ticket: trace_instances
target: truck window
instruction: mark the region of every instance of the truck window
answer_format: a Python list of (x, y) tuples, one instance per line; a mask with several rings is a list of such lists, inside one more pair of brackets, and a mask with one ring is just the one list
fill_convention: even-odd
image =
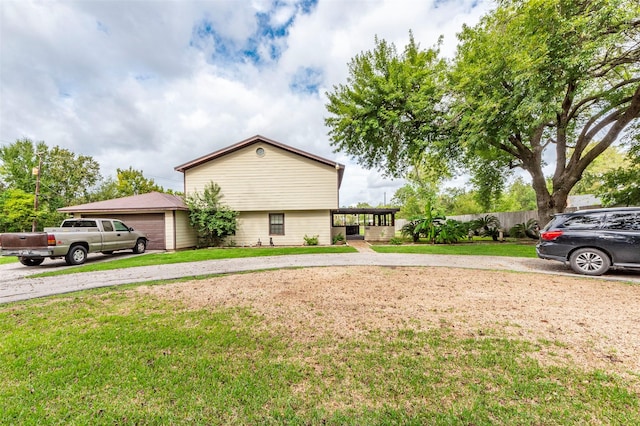
[(79, 219), (77, 220), (67, 220), (63, 222), (62, 227), (64, 228), (93, 227), (97, 227), (95, 220), (91, 220)]
[(113, 221), (113, 224), (116, 231), (129, 231), (129, 228), (123, 223), (119, 221)]
[(113, 231), (113, 227), (112, 222), (104, 220), (106, 221), (102, 221), (102, 226), (104, 231), (108, 232), (112, 232)]

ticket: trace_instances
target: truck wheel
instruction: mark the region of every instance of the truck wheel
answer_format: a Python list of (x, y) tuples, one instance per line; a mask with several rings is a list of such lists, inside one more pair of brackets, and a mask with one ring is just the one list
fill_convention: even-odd
[(71, 247), (69, 251), (65, 257), (65, 260), (68, 265), (79, 265), (85, 263), (87, 256), (87, 251), (84, 247), (79, 245), (76, 245)]
[(570, 265), (574, 271), (580, 274), (596, 276), (604, 274), (610, 268), (611, 262), (607, 254), (606, 254), (600, 250), (593, 248), (583, 248), (575, 251), (570, 258)]
[(19, 259), (20, 263), (26, 266), (37, 266), (43, 263), (44, 259), (45, 258), (35, 258), (19, 257)]
[(139, 238), (136, 242), (136, 244), (133, 249), (133, 253), (137, 254), (141, 254), (145, 252), (146, 248), (146, 240), (142, 238)]

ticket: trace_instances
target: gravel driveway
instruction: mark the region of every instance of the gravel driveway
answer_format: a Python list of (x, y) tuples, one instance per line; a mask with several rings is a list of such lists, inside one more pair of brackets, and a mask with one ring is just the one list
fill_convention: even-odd
[[(576, 276), (560, 263), (530, 258), (405, 254), (380, 254), (366, 249), (357, 253), (298, 255), (215, 260), (196, 262), (150, 266), (43, 278), (28, 278), (30, 274), (67, 267), (63, 260), (52, 261), (48, 259), (42, 266), (29, 268), (17, 263), (0, 265), (0, 303), (5, 303), (93, 288), (133, 283), (217, 274), (284, 268), (335, 266), (425, 266), (464, 268), (491, 270), (506, 270), (522, 272)], [(640, 283), (640, 272), (612, 271), (599, 279), (631, 281)], [(93, 255), (88, 262), (104, 261), (131, 255), (129, 254), (112, 256)]]

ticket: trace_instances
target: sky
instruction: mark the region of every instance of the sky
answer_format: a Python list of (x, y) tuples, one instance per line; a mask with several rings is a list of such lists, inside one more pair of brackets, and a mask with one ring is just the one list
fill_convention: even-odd
[(21, 138), (43, 141), (50, 147), (59, 146), (78, 154), (91, 156), (100, 164), (103, 177), (115, 177), (116, 169), (133, 167), (166, 189), (183, 190), (182, 176), (174, 167), (258, 134), (345, 165), (339, 206), (352, 206), (361, 201), (377, 206), (390, 199), (404, 181), (386, 179), (381, 171), (364, 169), (345, 153), (333, 151), (325, 124), (327, 95), (335, 85), (347, 83), (349, 61), (358, 54), (375, 48), (375, 37), (395, 43), (400, 50), (408, 43), (410, 30), (423, 48), (433, 47), (443, 35), (442, 55), (450, 57), (455, 54), (456, 36), (464, 24), (473, 25), (494, 5), (490, 0), (182, 0), (88, 0), (67, 1), (0, 0), (0, 145), (10, 144)]

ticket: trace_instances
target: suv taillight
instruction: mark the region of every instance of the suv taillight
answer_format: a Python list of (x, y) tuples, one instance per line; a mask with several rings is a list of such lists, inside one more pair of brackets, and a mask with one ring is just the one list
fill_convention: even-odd
[(555, 230), (554, 231), (550, 231), (542, 232), (540, 235), (541, 239), (546, 241), (550, 241), (554, 240), (559, 237), (563, 234), (563, 231)]
[(53, 234), (47, 234), (47, 245), (50, 246), (56, 246), (56, 242), (55, 235)]

